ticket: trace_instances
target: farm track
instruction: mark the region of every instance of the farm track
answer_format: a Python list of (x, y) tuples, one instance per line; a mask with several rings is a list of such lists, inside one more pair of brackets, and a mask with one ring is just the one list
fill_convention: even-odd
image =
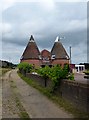
[(51, 101), (45, 96), (40, 93), (39, 91), (34, 88), (30, 86), (26, 83), (18, 76), (17, 71), (18, 70), (14, 70), (7, 72), (4, 76), (2, 80), (2, 100), (3, 98), (2, 107), (2, 117), (5, 118), (22, 118), (23, 116), (33, 118), (72, 118), (74, 117), (70, 114), (64, 111), (64, 109), (60, 108)]

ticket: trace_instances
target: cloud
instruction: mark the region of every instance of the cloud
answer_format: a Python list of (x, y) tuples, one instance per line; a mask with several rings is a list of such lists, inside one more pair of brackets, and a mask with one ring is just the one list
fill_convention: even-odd
[[(87, 44), (82, 41), (82, 42), (77, 45), (73, 47), (72, 48), (72, 62), (74, 63), (80, 63), (80, 60), (82, 62), (86, 61), (84, 62), (87, 62)], [(77, 62), (75, 62), (75, 61), (76, 61)]]
[(11, 24), (7, 23), (2, 23), (2, 29), (1, 27), (2, 32), (1, 30), (2, 34), (2, 42), (3, 40), (4, 42), (5, 38), (7, 43), (9, 38), (10, 39), (12, 40), (13, 39), (12, 28)]
[[(0, 54), (0, 58), (2, 58), (2, 41), (0, 41), (0, 52), (1, 50)], [(0, 36), (0, 38), (1, 38), (1, 37)]]
[(3, 49), (2, 54), (3, 60), (7, 60), (14, 63), (19, 63), (20, 62), (20, 58), (24, 49), (21, 45), (19, 48), (19, 45), (14, 45), (16, 44), (13, 45), (12, 43), (8, 43), (4, 45), (4, 42), (2, 45), (2, 51)]
[(2, 33), (2, 22), (0, 22), (0, 36)]
[[(42, 31), (46, 26), (47, 26), (45, 21), (42, 19), (38, 18), (35, 20), (33, 20), (29, 22), (28, 20), (28, 22), (24, 22), (24, 23), (20, 25), (20, 32), (22, 35), (26, 35), (29, 34), (29, 30), (30, 31), (30, 35), (31, 34)], [(23, 30), (23, 28), (24, 28), (24, 29)]]
[(87, 2), (89, 0), (56, 0), (56, 2)]
[(2, 32), (5, 34), (10, 33), (12, 28), (11, 25), (12, 24), (6, 23), (2, 23)]
[(63, 31), (68, 31), (66, 32), (71, 31), (80, 31), (84, 29), (87, 29), (87, 19), (81, 20), (75, 19), (77, 20), (72, 20), (68, 22), (66, 29)]
[(55, 2), (52, 0), (40, 0), (39, 3), (41, 8), (45, 10), (46, 11), (53, 11), (55, 8)]
[(4, 10), (14, 5), (15, 1), (16, 0), (2, 0), (1, 3), (3, 11)]
[[(87, 2), (89, 0), (52, 0), (54, 2)], [(43, 2), (46, 1), (44, 2), (52, 1), (50, 0), (24, 0), (26, 1), (22, 0), (18, 0), (18, 2)]]
[[(41, 2), (27, 2), (29, 3), (23, 2), (18, 3), (20, 2), (14, 3), (13, 1), (10, 5), (8, 2), (7, 8), (6, 6), (2, 16), (3, 18), (3, 25), (2, 29), (3, 33), (3, 58), (9, 59), (9, 56), (13, 56), (11, 59), (15, 62), (19, 61), (21, 55), (27, 44), (29, 40), (30, 35), (33, 34), (37, 44), (41, 50), (45, 48), (49, 50), (51, 50), (52, 47), (54, 43), (56, 36), (65, 36), (65, 39), (62, 39), (61, 41), (63, 45), (65, 45), (66, 50), (69, 52), (69, 46), (72, 45), (73, 47), (73, 62), (77, 62), (81, 61), (82, 53), (83, 55), (85, 54), (83, 49), (82, 48), (83, 46), (85, 50), (85, 46), (84, 46), (79, 43), (83, 42), (85, 45), (86, 35), (86, 27), (87, 22), (86, 9), (86, 4), (80, 3), (61, 3), (59, 2), (55, 3), (54, 0), (44, 1), (44, 0)], [(81, 56), (76, 58), (76, 50), (79, 55), (77, 56)], [(78, 49), (79, 47), (81, 50), (81, 54), (80, 51)], [(16, 58), (14, 57), (15, 55), (16, 57)], [(13, 50), (14, 48), (14, 52)]]

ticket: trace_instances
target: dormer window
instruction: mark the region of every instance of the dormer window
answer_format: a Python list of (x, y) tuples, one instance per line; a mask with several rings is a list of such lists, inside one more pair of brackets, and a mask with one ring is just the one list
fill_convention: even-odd
[(55, 59), (55, 55), (53, 54), (51, 57), (51, 59)]

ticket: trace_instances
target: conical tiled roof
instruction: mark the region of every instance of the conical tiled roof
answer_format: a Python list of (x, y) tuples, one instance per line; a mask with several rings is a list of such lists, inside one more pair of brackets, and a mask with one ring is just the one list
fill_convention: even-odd
[(31, 35), (30, 39), (26, 48), (24, 52), (23, 53), (22, 57), (23, 61), (25, 59), (38, 59), (40, 54), (40, 52), (37, 46), (35, 41), (34, 40), (33, 36)]
[(55, 59), (69, 59), (69, 57), (66, 51), (61, 43), (59, 38), (57, 37), (53, 46), (52, 50), (51, 51), (51, 55), (54, 55), (55, 57)]

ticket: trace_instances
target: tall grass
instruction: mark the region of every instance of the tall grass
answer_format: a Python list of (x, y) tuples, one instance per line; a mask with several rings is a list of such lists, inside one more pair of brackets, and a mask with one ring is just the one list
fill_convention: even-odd
[(12, 69), (9, 68), (0, 68), (0, 76), (4, 75), (4, 74)]

